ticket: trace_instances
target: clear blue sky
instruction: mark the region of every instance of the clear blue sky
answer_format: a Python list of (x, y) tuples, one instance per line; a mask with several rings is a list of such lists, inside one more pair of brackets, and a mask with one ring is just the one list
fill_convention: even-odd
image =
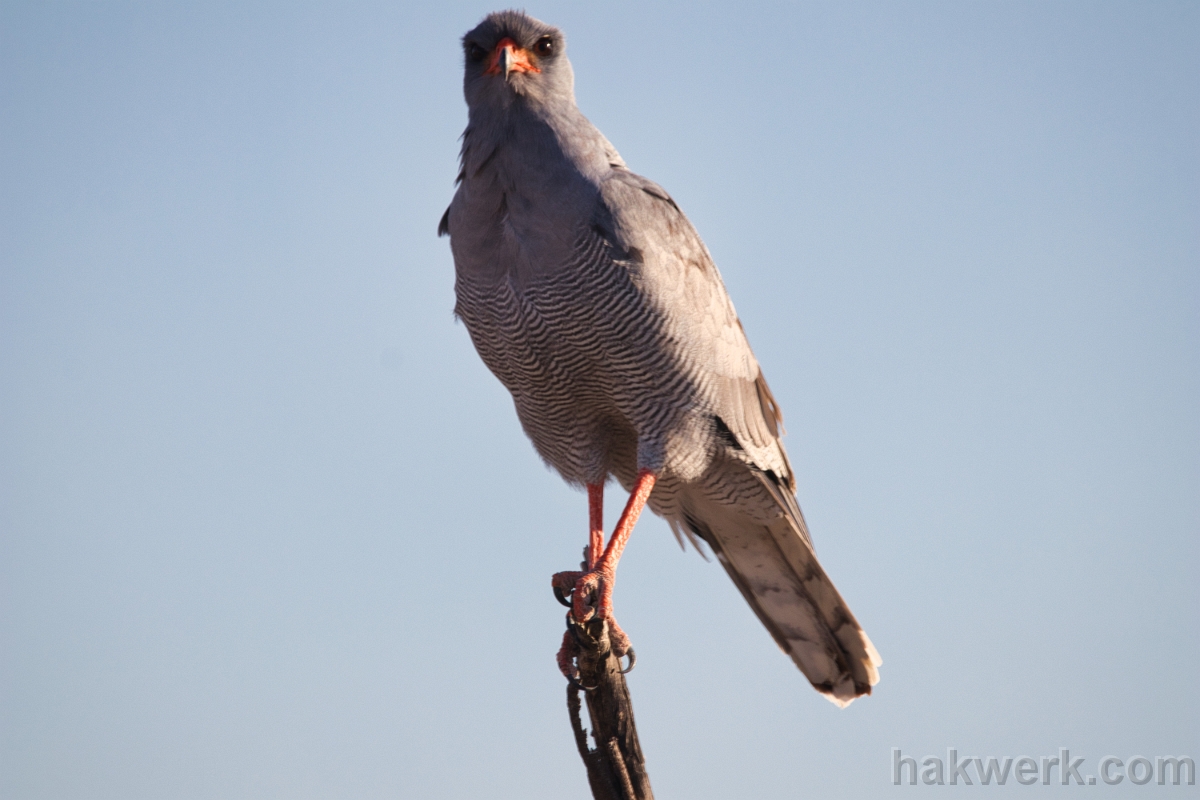
[[(450, 197), (463, 124), (458, 38), (493, 7), (449, 1), (423, 4), (3, 4), (0, 8), (0, 796), (13, 799), (588, 797), (553, 659), (563, 622), (548, 576), (575, 563), (586, 536), (586, 501), (544, 468), (521, 433), (509, 400), (452, 318), (453, 261), (434, 228)], [(1200, 580), (1200, 7), (1193, 3), (545, 4), (527, 10), (566, 30), (580, 105), (636, 169), (670, 190), (711, 247), (784, 413), (803, 506), (820, 556), (885, 659), (876, 694), (840, 712), (816, 694), (763, 630), (718, 565), (681, 551), (659, 519), (641, 523), (621, 565), (616, 612), (641, 657), (630, 681), (652, 780), (660, 798), (891, 797), (890, 748), (910, 754), (1053, 755), (1063, 746), (1089, 758), (1200, 754)]]

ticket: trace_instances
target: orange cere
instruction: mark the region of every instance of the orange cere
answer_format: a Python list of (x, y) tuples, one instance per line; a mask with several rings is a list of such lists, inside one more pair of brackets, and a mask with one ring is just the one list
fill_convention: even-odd
[(505, 37), (498, 42), (489, 57), (488, 64), (484, 72), (488, 75), (499, 75), (501, 71), (499, 63), (501, 51), (507, 48), (510, 52), (509, 58), (511, 63), (510, 72), (525, 72), (540, 73), (540, 69), (531, 63), (529, 51), (522, 48), (511, 38)]

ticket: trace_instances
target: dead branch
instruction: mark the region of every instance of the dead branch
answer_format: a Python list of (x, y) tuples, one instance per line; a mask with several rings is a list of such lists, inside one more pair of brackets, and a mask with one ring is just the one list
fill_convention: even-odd
[[(595, 618), (584, 624), (573, 623), (568, 615), (568, 628), (578, 644), (578, 684), (567, 684), (567, 704), (577, 746), (586, 768), (594, 800), (654, 800), (636, 731), (632, 704), (620, 661), (610, 649), (607, 622)], [(595, 747), (590, 749), (581, 718), (580, 690), (585, 693)]]

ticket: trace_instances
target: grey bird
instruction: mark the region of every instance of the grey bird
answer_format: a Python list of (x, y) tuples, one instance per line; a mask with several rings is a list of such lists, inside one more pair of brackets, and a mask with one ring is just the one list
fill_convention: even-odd
[[(449, 234), (456, 270), (456, 312), (484, 362), (512, 394), (519, 420), (540, 456), (570, 484), (588, 489), (590, 535), (583, 571), (556, 574), (551, 583), (577, 622), (597, 616), (608, 619), (619, 655), (629, 647), (611, 612), (616, 563), (644, 504), (667, 521), (677, 538), (710, 548), (769, 632), (819, 692), (842, 707), (878, 683), (879, 655), (819, 563), (795, 495), (794, 475), (780, 438), (782, 419), (711, 256), (689, 221), (665, 189), (629, 170), (613, 146), (577, 109), (563, 32), (515, 10), (492, 13), (463, 37), (464, 92), (469, 111), (455, 196), (438, 226), (439, 235)], [(605, 547), (601, 515), (603, 486), (612, 476), (631, 494), (627, 507)], [(568, 636), (558, 659), (570, 678), (573, 654)]]

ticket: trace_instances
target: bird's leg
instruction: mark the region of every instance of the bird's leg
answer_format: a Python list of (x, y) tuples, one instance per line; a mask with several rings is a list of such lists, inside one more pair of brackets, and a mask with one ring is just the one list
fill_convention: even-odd
[(598, 484), (588, 484), (589, 518), (589, 530), (590, 536), (587, 560), (587, 566), (589, 570), (594, 569), (601, 557), (604, 545), (603, 512), (603, 503), (604, 483)]
[(564, 605), (571, 605), (564, 598), (572, 594), (579, 579), (588, 571), (593, 569), (601, 557), (604, 543), (603, 518), (603, 483), (587, 485), (589, 505), (589, 542), (585, 552), (585, 561), (581, 564), (582, 570), (561, 572), (552, 576), (552, 584), (555, 594)]
[[(618, 658), (633, 653), (629, 640), (612, 615), (612, 600), (616, 566), (634, 527), (655, 485), (656, 477), (651, 470), (641, 470), (622, 514), (607, 545), (603, 550), (603, 484), (589, 484), (589, 540), (583, 572), (570, 571), (554, 574), (552, 584), (556, 595), (566, 603), (565, 596), (570, 594), (571, 618), (576, 622), (585, 622), (595, 616), (608, 621), (610, 644)], [(565, 676), (573, 680), (572, 662), (577, 652), (577, 645), (569, 631), (558, 654), (558, 663)]]
[[(589, 565), (588, 571), (579, 577), (574, 586), (572, 601), (572, 615), (577, 622), (585, 622), (594, 614), (602, 619), (608, 619), (614, 652), (621, 657), (629, 650), (628, 638), (612, 618), (612, 595), (615, 582), (615, 569), (635, 525), (655, 485), (656, 477), (651, 470), (641, 470), (625, 508), (602, 556)], [(594, 598), (594, 605), (588, 604)]]
[[(603, 518), (603, 483), (587, 484), (589, 507), (589, 542), (585, 552), (585, 561), (581, 566), (588, 570), (593, 569), (602, 556), (604, 541)], [(563, 641), (557, 656), (557, 662), (561, 672), (571, 681), (575, 680), (576, 671), (574, 661), (579, 651), (579, 647), (572, 631), (568, 630), (564, 635)], [(552, 584), (556, 597), (566, 605), (572, 605), (564, 599), (573, 593), (578, 582), (585, 572), (581, 571), (569, 571), (555, 574), (552, 579)]]

